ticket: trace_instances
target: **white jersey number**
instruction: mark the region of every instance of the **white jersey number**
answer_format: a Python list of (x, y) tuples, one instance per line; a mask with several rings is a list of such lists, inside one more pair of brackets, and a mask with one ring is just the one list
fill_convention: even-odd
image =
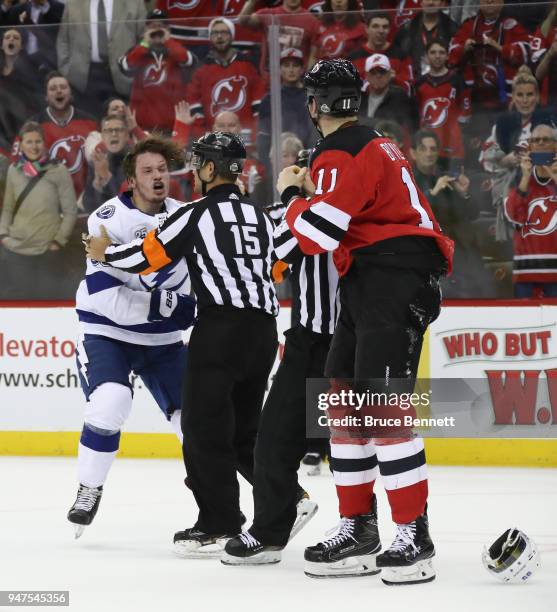
[(411, 175), (405, 167), (402, 167), (402, 180), (408, 190), (410, 202), (411, 206), (419, 213), (421, 220), (419, 227), (425, 227), (423, 228), (433, 229), (433, 223), (426, 211), (421, 204), (417, 188)]

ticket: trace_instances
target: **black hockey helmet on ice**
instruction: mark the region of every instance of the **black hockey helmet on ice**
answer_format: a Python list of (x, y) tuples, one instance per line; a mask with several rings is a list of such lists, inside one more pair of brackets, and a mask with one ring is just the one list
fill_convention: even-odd
[(236, 174), (241, 173), (247, 154), (245, 147), (241, 139), (235, 134), (228, 132), (213, 132), (206, 135), (193, 142), (192, 149), (191, 165), (195, 168), (199, 169), (204, 165), (206, 161), (213, 161), (217, 174), (226, 173)]
[(306, 91), (308, 105), (312, 99), (316, 100), (318, 113), (333, 116), (351, 116), (357, 114), (360, 106), (361, 96), (362, 80), (357, 69), (350, 61), (343, 59), (335, 59), (331, 60), (320, 60), (305, 74), (303, 80)]

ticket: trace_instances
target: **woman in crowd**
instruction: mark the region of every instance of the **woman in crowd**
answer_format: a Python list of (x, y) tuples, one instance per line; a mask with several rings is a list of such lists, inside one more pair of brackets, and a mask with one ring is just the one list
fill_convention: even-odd
[(77, 203), (71, 177), (66, 167), (48, 159), (43, 130), (38, 123), (26, 122), (20, 130), (20, 153), (17, 160), (9, 167), (0, 224), (0, 256), (2, 275), (0, 299), (67, 299), (72, 297), (75, 290), (64, 273), (65, 258), (63, 250), (69, 239), (77, 217)]
[(15, 29), (7, 29), (1, 34), (0, 55), (0, 130), (6, 139), (11, 142), (17, 134), (17, 130), (28, 117), (38, 110), (37, 90), (39, 79), (34, 66), (28, 58), (23, 46), (23, 41), (21, 32)]
[(539, 104), (540, 98), (538, 82), (528, 67), (524, 65), (519, 70), (512, 83), (512, 95), (511, 110), (501, 115), (494, 126), (491, 134), (484, 144), (480, 157), (480, 161), (485, 171), (491, 174), (493, 206), (497, 209), (498, 221), (496, 228), (496, 236), (499, 240), (508, 238), (508, 233), (505, 229), (502, 212), (502, 204), (520, 164), (520, 154), (522, 149), (526, 148), (533, 128), (539, 124), (552, 124), (551, 112), (541, 108)]

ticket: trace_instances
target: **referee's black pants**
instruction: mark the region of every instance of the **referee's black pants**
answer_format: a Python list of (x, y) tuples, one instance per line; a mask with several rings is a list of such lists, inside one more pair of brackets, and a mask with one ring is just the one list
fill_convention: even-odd
[(306, 431), (306, 404), (305, 400), (306, 378), (322, 378), (331, 339), (330, 335), (315, 333), (298, 324), (286, 332), (286, 338), (284, 354), (263, 409), (255, 451), (254, 522), (249, 531), (265, 545), (285, 546), (288, 541), (291, 529), (296, 519), (296, 506), (301, 490), (298, 484), (297, 471), (307, 448)]
[(235, 308), (231, 306), (215, 306), (202, 309), (191, 336), (182, 397), (183, 454), (189, 482), (199, 509), (199, 515), (195, 527), (208, 534), (235, 534), (241, 532), (241, 526), (237, 472), (253, 483), (253, 452), (264, 395), (277, 349), (276, 319), (260, 310)]

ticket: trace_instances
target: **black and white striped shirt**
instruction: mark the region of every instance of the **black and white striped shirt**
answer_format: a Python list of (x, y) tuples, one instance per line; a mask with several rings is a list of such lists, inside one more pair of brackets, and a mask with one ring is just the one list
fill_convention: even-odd
[[(292, 320), (294, 324), (300, 324), (310, 330), (320, 334), (333, 334), (340, 309), (338, 294), (338, 273), (332, 259), (332, 252), (315, 255), (304, 255), (299, 248), (298, 243), (284, 220), (276, 228), (274, 233), (275, 257), (289, 264), (293, 291)], [(269, 211), (273, 220), (278, 221), (286, 210), (286, 206), (273, 206)]]
[(182, 257), (186, 257), (193, 289), (197, 298), (199, 311), (210, 305), (229, 305), (241, 308), (260, 309), (276, 317), (279, 307), (272, 279), (273, 223), (267, 214), (244, 198), (238, 188), (232, 184), (216, 186), (202, 199), (184, 206), (168, 217), (158, 229), (148, 233), (146, 237), (124, 245), (111, 245), (105, 252), (106, 262), (113, 267), (136, 273), (149, 273), (163, 268), (172, 261)]

